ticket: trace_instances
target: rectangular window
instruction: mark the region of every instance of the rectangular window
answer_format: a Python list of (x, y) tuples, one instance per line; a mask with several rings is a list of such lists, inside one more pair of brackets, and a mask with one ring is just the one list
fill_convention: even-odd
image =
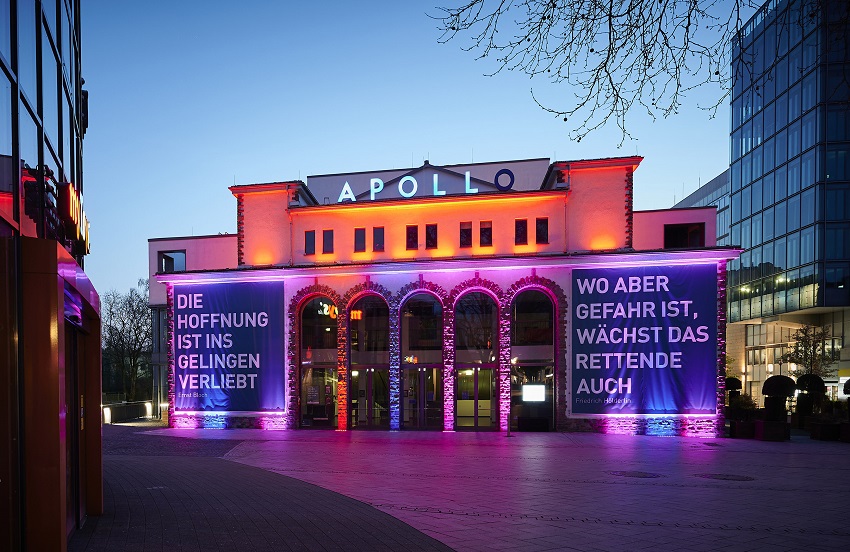
[(384, 251), (384, 227), (373, 227), (373, 251), (378, 252)]
[(184, 249), (179, 251), (163, 251), (158, 253), (158, 272), (163, 273), (169, 273), (182, 272), (186, 270), (186, 253)]
[(536, 218), (536, 244), (549, 244), (549, 235), (548, 218)]
[(472, 247), (472, 222), (461, 222), (460, 225), (460, 244), (459, 244), (461, 248), (467, 248)]
[(528, 230), (527, 219), (515, 219), (515, 245), (526, 245), (528, 242)]
[(705, 243), (705, 223), (695, 223), (691, 224), (664, 224), (664, 249), (698, 247), (704, 247)]
[(418, 225), (408, 225), (406, 228), (406, 250), (414, 250), (418, 249)]
[(438, 247), (437, 230), (437, 224), (426, 224), (426, 249), (435, 249)]
[(305, 255), (312, 255), (316, 253), (315, 244), (315, 233), (314, 229), (309, 231), (305, 231), (305, 235), (304, 250)]
[(480, 246), (484, 247), (488, 246), (492, 246), (492, 221), (480, 221)]
[(323, 253), (325, 254), (334, 253), (334, 247), (333, 230), (323, 230)]
[(365, 228), (354, 228), (354, 252), (365, 252), (366, 248), (366, 235)]

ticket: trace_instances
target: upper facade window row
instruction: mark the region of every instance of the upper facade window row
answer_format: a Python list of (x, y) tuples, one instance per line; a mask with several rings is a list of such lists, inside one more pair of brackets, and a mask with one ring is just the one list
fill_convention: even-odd
[[(493, 221), (478, 221), (478, 247), (493, 247)], [(537, 217), (535, 221), (534, 236), (536, 245), (544, 245), (549, 243), (549, 220), (545, 217)], [(418, 250), (420, 246), (420, 225), (406, 225), (405, 230), (405, 250)], [(459, 229), (459, 248), (473, 248), (473, 221), (460, 222)], [(528, 219), (515, 219), (514, 245), (525, 245), (529, 243)], [(438, 249), (438, 224), (424, 224), (425, 249)], [(353, 252), (358, 253), (367, 251), (366, 235), (366, 227), (354, 228), (354, 242)], [(381, 252), (385, 251), (384, 236), (384, 227), (372, 227), (372, 252)], [(334, 254), (334, 230), (325, 228), (322, 232), (322, 254)], [(304, 255), (316, 255), (316, 230), (306, 230), (304, 236)]]

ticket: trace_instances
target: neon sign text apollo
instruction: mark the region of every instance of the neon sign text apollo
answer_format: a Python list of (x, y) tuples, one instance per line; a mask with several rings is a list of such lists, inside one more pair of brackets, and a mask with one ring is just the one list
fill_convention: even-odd
[[(414, 176), (409, 175), (403, 177), (398, 181), (397, 190), (400, 197), (405, 198), (410, 198), (416, 195), (419, 189), (419, 183)], [(513, 188), (515, 177), (512, 171), (508, 169), (501, 169), (496, 174), (492, 184), (500, 191), (507, 191)], [(369, 201), (374, 201), (378, 195), (384, 190), (384, 182), (377, 177), (370, 179)], [(348, 180), (343, 186), (338, 198), (338, 202), (349, 201), (353, 202), (357, 200)], [(472, 187), (470, 172), (466, 171), (464, 175), (464, 194), (477, 194), (480, 190), (476, 187)], [(440, 189), (438, 173), (433, 173), (432, 178), (432, 196), (445, 196), (447, 191)]]

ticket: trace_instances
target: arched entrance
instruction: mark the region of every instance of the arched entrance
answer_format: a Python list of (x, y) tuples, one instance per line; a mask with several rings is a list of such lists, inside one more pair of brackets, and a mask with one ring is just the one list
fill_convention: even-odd
[(555, 365), (554, 328), (554, 305), (549, 296), (539, 290), (526, 290), (517, 295), (511, 306), (511, 412), (510, 416), (511, 430), (547, 431), (554, 428)]
[(495, 300), (484, 292), (470, 292), (459, 298), (455, 305), (455, 368), (456, 372), (455, 411), (457, 429), (494, 429), (498, 427), (498, 393), (496, 384), (498, 368), (498, 307)]
[(337, 321), (337, 307), (327, 296), (318, 296), (308, 301), (301, 310), (300, 316), (301, 324), (299, 357), (300, 361), (300, 427), (337, 428)]
[(366, 295), (358, 300), (349, 310), (350, 383), (349, 390), (350, 428), (373, 428), (390, 429), (389, 343), (389, 309), (387, 303), (380, 297), (373, 295)]
[(417, 293), (410, 297), (402, 307), (399, 327), (400, 335), (401, 365), (401, 429), (428, 429), (439, 430), (443, 429), (443, 378), (442, 374), (443, 318), (442, 306), (439, 300), (429, 293)]

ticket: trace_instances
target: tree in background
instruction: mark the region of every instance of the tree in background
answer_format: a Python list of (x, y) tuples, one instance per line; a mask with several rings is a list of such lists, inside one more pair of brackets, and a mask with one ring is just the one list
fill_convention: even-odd
[[(507, 69), (568, 86), (573, 98), (558, 101), (566, 105), (552, 107), (532, 96), (541, 108), (571, 124), (570, 138), (578, 141), (613, 118), (624, 138), (628, 136), (626, 116), (634, 107), (654, 119), (677, 113), (687, 94), (704, 85), (713, 85), (717, 91), (703, 108), (713, 116), (721, 106), (725, 110), (730, 89), (731, 45), (745, 23), (766, 0), (464, 0), (459, 7), (442, 7), (438, 20), (442, 44), (456, 39), (465, 41), (461, 48), (478, 53), (478, 59), (495, 57), (495, 74)], [(780, 14), (782, 25), (809, 25), (816, 20), (822, 0), (802, 0)], [(753, 71), (753, 60), (738, 59), (735, 71)]]
[(150, 386), (140, 385), (151, 378), (152, 329), (151, 312), (148, 302), (148, 281), (142, 278), (136, 287), (124, 294), (112, 289), (102, 297), (101, 307), (102, 325), (102, 342), (104, 365), (104, 391), (109, 390), (112, 385), (118, 385), (127, 401), (150, 399)]
[(784, 363), (791, 363), (797, 366), (790, 371), (794, 377), (810, 374), (825, 378), (833, 376), (837, 371), (830, 367), (835, 361), (831, 345), (831, 333), (829, 329), (805, 325), (791, 335), (794, 343), (788, 351), (780, 357), (779, 362)]

